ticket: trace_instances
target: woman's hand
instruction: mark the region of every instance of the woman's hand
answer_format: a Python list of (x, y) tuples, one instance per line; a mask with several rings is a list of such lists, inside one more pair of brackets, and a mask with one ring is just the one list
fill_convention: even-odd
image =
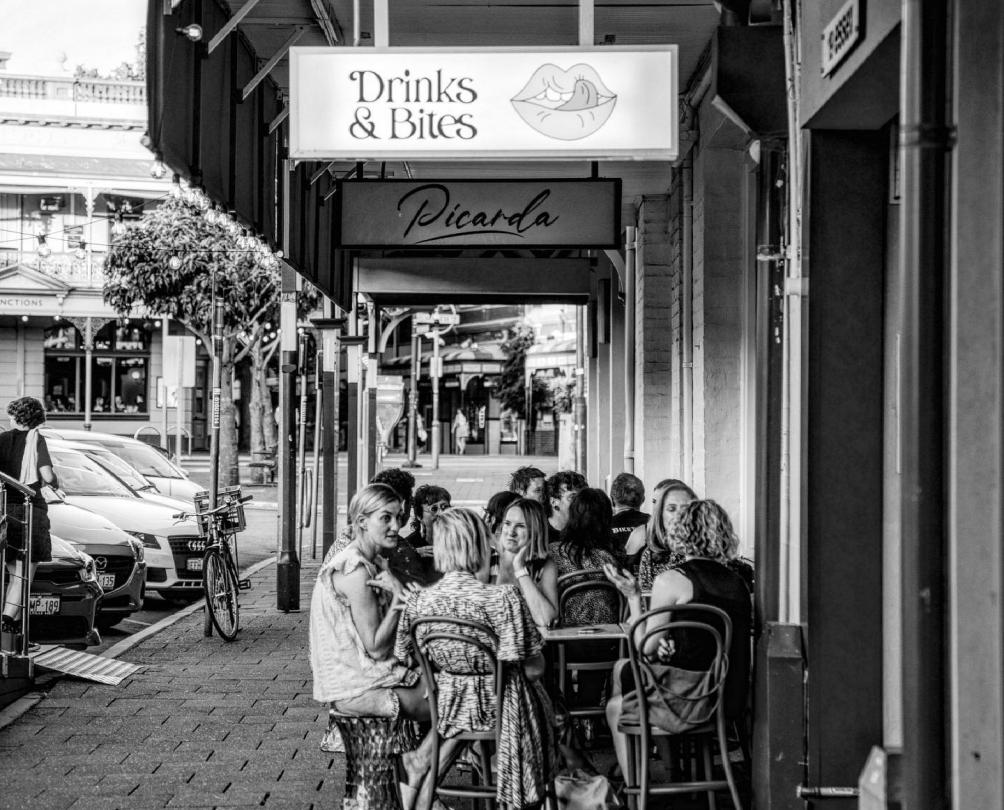
[(416, 550), (419, 556), (427, 558), (432, 558), (434, 553), (432, 545), (427, 545), (425, 546), (417, 547)]
[(423, 589), (417, 582), (411, 582), (403, 587), (400, 595), (395, 595), (388, 610), (392, 612), (404, 610), (408, 599), (415, 593)]
[(668, 664), (675, 653), (675, 644), (672, 638), (667, 636), (660, 639), (656, 652), (656, 657), (659, 662), (664, 664)]
[(618, 589), (624, 596), (628, 598), (636, 596), (640, 596), (641, 592), (636, 579), (630, 572), (621, 570), (612, 564), (606, 563), (603, 567), (604, 572), (607, 577)]
[(396, 601), (402, 601), (406, 595), (402, 583), (389, 570), (383, 569), (376, 576), (366, 581), (368, 585), (377, 590), (381, 590), (391, 594)]
[(521, 547), (515, 554), (513, 558), (512, 565), (513, 570), (516, 571), (526, 568), (527, 557), (529, 549), (529, 542), (527, 544)]

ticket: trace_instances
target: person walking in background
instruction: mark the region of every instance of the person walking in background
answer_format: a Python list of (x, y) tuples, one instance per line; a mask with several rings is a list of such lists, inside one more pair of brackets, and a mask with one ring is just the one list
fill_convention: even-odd
[(509, 484), (509, 490), (523, 497), (543, 503), (544, 499), (545, 480), (546, 476), (542, 470), (532, 466), (523, 466), (513, 472)]
[(467, 441), (470, 434), (470, 429), (468, 421), (461, 408), (457, 410), (452, 426), (452, 431), (454, 435), (457, 454), (464, 455)]
[[(30, 585), (38, 564), (51, 560), (51, 540), (47, 504), (42, 492), (43, 485), (57, 489), (58, 485), (45, 439), (38, 433), (38, 428), (45, 423), (45, 412), (41, 402), (34, 397), (23, 397), (14, 400), (6, 407), (12, 429), (0, 434), (0, 471), (34, 490), (31, 501), (32, 529), (30, 538), (25, 538), (25, 520), (24, 505), (17, 493), (7, 492), (7, 562), (9, 585), (5, 595), (2, 617), (2, 633), (17, 633), (20, 625), (22, 583), (26, 577)], [(30, 541), (30, 567), (25, 568), (25, 551)]]
[(623, 556), (630, 535), (635, 528), (647, 524), (649, 515), (639, 509), (644, 501), (645, 489), (642, 480), (630, 473), (624, 472), (617, 475), (612, 482), (610, 496), (613, 503), (612, 536), (614, 552)]

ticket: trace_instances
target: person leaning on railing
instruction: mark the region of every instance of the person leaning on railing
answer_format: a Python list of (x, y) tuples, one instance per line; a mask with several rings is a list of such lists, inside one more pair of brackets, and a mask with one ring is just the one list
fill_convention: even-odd
[(25, 518), (21, 497), (8, 491), (7, 498), (8, 516), (7, 525), (7, 565), (9, 573), (9, 585), (5, 597), (2, 618), (2, 632), (17, 632), (21, 606), (20, 599), (23, 580), (26, 574), (30, 584), (39, 563), (51, 560), (51, 539), (47, 504), (42, 492), (43, 485), (57, 490), (58, 484), (44, 437), (40, 435), (38, 428), (45, 423), (45, 411), (40, 401), (33, 397), (22, 397), (9, 403), (7, 410), (12, 429), (0, 434), (0, 471), (31, 488), (35, 493), (32, 499), (31, 565), (26, 573), (25, 566), (23, 522)]

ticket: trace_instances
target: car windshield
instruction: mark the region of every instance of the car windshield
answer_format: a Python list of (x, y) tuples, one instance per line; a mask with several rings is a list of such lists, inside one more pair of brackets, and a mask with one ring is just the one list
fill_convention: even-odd
[(90, 447), (85, 451), (86, 455), (120, 479), (130, 488), (137, 491), (154, 489), (153, 485), (130, 465), (104, 448)]
[(60, 487), (70, 496), (102, 496), (135, 497), (135, 493), (97, 463), (81, 453), (61, 450), (49, 450)]
[(103, 445), (111, 452), (130, 465), (143, 475), (177, 479), (184, 478), (176, 468), (154, 448), (138, 444), (115, 444), (111, 445)]

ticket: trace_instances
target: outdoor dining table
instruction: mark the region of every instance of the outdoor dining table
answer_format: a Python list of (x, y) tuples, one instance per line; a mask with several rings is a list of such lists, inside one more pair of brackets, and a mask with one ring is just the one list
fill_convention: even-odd
[(627, 625), (623, 623), (601, 623), (595, 624), (565, 627), (547, 628), (540, 628), (541, 635), (546, 643), (550, 643), (595, 640), (622, 640), (627, 638)]

